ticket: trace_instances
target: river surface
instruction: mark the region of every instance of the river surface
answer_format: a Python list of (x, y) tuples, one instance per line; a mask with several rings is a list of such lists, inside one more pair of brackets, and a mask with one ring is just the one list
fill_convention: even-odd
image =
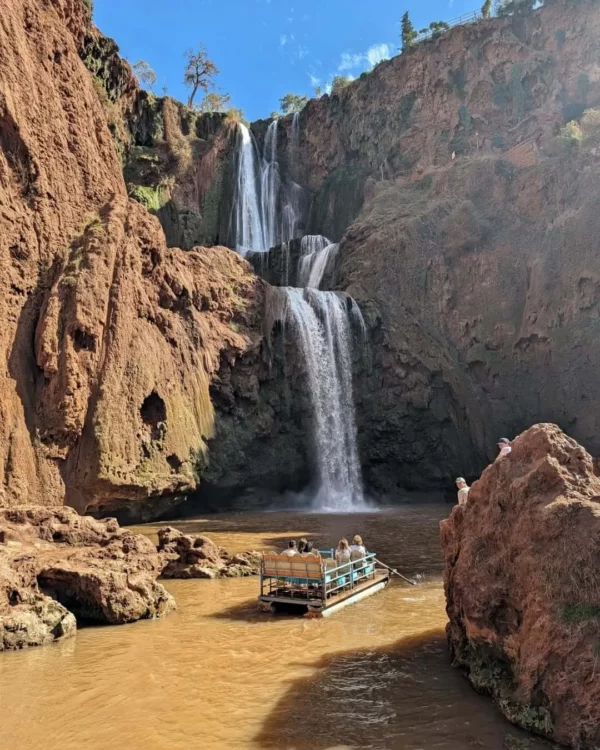
[[(75, 639), (48, 647), (0, 655), (0, 747), (4, 750), (213, 750), (376, 748), (380, 750), (459, 750), (470, 748), (497, 750), (548, 747), (507, 724), (488, 699), (475, 694), (463, 677), (450, 666), (443, 634), (446, 621), (438, 540), (438, 523), (449, 511), (449, 506), (416, 506), (378, 513), (340, 516), (287, 513), (226, 514), (172, 523), (187, 533), (204, 533), (232, 551), (281, 549), (289, 537), (308, 536), (320, 549), (335, 545), (340, 537), (361, 533), (369, 550), (376, 551), (383, 560), (420, 580), (417, 587), (395, 582), (383, 592), (322, 620), (268, 615), (257, 611), (258, 578), (207, 581), (167, 581), (165, 585), (178, 600), (177, 612), (161, 620), (116, 627), (82, 628)], [(154, 537), (159, 525), (137, 526), (139, 530)]]

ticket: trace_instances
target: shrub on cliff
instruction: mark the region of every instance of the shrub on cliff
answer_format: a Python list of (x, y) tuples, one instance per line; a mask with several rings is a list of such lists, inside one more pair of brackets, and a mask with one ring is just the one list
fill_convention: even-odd
[(340, 75), (336, 75), (333, 79), (331, 87), (331, 93), (334, 95), (339, 95), (343, 89), (347, 87), (351, 83), (351, 79)]
[(279, 99), (282, 113), (287, 114), (299, 112), (308, 103), (308, 96), (297, 95), (292, 93), (289, 93)]
[(596, 109), (587, 109), (584, 113), (581, 119), (581, 127), (583, 134), (586, 138), (593, 135), (600, 133), (600, 110)]

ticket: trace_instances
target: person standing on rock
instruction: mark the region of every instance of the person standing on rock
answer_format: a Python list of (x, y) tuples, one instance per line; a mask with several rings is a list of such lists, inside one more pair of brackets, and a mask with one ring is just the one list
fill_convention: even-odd
[(496, 460), (503, 458), (507, 456), (512, 452), (512, 448), (510, 442), (507, 438), (501, 438), (498, 443), (499, 452)]
[(463, 477), (458, 477), (455, 481), (456, 485), (458, 488), (458, 505), (463, 505), (467, 502), (468, 495), (470, 488), (466, 481)]

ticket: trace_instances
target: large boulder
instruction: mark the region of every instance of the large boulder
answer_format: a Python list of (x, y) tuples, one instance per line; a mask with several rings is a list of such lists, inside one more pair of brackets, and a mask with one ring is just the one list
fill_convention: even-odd
[(200, 535), (187, 535), (172, 527), (164, 527), (158, 531), (158, 549), (163, 561), (162, 577), (167, 578), (197, 578), (240, 577), (258, 574), (260, 569), (261, 554), (257, 552), (246, 552), (231, 554), (225, 549), (219, 547), (207, 537)]
[(449, 620), (447, 634), (454, 664), (464, 670), (475, 689), (491, 694), (507, 718), (522, 727), (578, 748), (596, 748), (600, 742), (600, 481), (595, 475), (591, 455), (553, 424), (538, 424), (515, 438), (512, 453), (489, 466), (471, 488), (466, 505), (455, 507), (449, 519), (441, 523), (441, 539), (445, 560), (444, 580)]
[(153, 544), (145, 537), (120, 528), (114, 519), (99, 521), (89, 517), (81, 517), (72, 508), (25, 507), (0, 511), (0, 650), (43, 644), (74, 634), (77, 619), (109, 624), (119, 624), (168, 614), (175, 606), (174, 599), (156, 580), (162, 570), (162, 560)]
[(0, 553), (0, 651), (19, 649), (31, 646), (44, 645), (75, 634), (76, 626), (75, 616), (62, 605), (37, 590), (34, 565), (31, 557), (21, 554), (17, 564), (12, 564), (8, 553)]

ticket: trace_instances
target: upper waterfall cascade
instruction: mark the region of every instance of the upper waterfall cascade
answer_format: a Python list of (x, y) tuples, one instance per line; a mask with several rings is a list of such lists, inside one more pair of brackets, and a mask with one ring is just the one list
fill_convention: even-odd
[(249, 252), (266, 252), (276, 245), (298, 237), (303, 209), (304, 189), (289, 178), (282, 181), (277, 151), (278, 143), (278, 120), (274, 119), (268, 126), (261, 155), (253, 134), (243, 122), (238, 124), (239, 129), (234, 197), (230, 223), (230, 233), (234, 246), (240, 254), (245, 255)]
[[(242, 255), (261, 254), (257, 270), (266, 269), (273, 247), (280, 254), (283, 283), (288, 284), (294, 272), (298, 287), (285, 286), (274, 289), (280, 321), (291, 331), (302, 358), (313, 418), (313, 435), (316, 484), (313, 502), (315, 509), (345, 512), (365, 509), (365, 505), (357, 444), (352, 379), (353, 362), (352, 349), (355, 340), (366, 341), (366, 328), (358, 305), (348, 295), (320, 290), (325, 278), (329, 278), (340, 247), (321, 235), (308, 235), (301, 238), (297, 268), (290, 269), (290, 241), (299, 235), (304, 189), (290, 181), (282, 181), (278, 156), (278, 122), (275, 118), (266, 129), (262, 156), (250, 130), (241, 123), (237, 157), (237, 169), (232, 217), (235, 222), (235, 247)], [(289, 146), (296, 157), (299, 141), (299, 117), (293, 116)]]

